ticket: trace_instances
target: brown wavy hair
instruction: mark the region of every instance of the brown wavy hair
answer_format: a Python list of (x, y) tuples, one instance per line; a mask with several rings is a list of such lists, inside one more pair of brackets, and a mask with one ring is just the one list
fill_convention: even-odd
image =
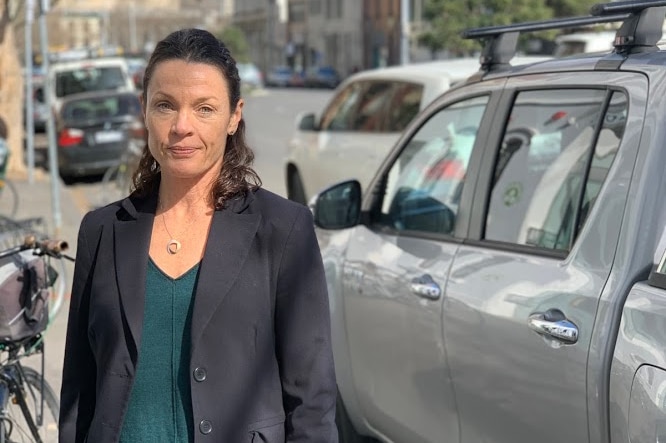
[[(143, 79), (143, 101), (147, 102), (147, 91), (156, 66), (163, 62), (173, 60), (181, 60), (193, 63), (202, 63), (216, 67), (221, 71), (227, 82), (229, 94), (230, 112), (234, 111), (241, 97), (241, 88), (237, 65), (228, 48), (210, 32), (199, 29), (183, 29), (172, 33), (157, 44), (147, 64)], [(209, 197), (209, 201), (217, 209), (221, 209), (228, 200), (244, 194), (261, 186), (261, 180), (252, 167), (255, 155), (245, 139), (245, 121), (241, 119), (233, 135), (227, 135), (226, 147), (222, 167)], [(146, 145), (136, 170), (133, 175), (133, 195), (144, 197), (158, 192), (161, 174), (160, 166)]]

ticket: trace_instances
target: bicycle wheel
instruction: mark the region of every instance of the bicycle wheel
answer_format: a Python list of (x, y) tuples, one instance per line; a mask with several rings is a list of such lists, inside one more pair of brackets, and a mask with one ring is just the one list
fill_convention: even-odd
[[(23, 383), (23, 394), (30, 414), (38, 427), (39, 434), (43, 443), (57, 443), (58, 437), (58, 427), (59, 401), (52, 388), (45, 380), (42, 392), (42, 376), (35, 370), (28, 367), (22, 367), (24, 376)], [(35, 441), (31, 433), (24, 415), (17, 400), (15, 392), (10, 398), (7, 406), (8, 410), (8, 422), (3, 424), (7, 434), (6, 443), (26, 443)], [(40, 426), (37, 420), (41, 412), (42, 421)], [(42, 402), (40, 393), (43, 393), (43, 413), (41, 408)]]
[(14, 184), (10, 180), (4, 179), (0, 179), (0, 215), (11, 218), (15, 217), (17, 213), (19, 200), (18, 192)]
[(132, 170), (127, 162), (125, 162), (119, 166), (118, 172), (116, 175), (115, 180), (116, 188), (120, 195), (120, 199), (128, 195), (129, 195), (132, 176), (133, 171)]
[(117, 185), (118, 177), (123, 174), (119, 173), (124, 167), (123, 163), (119, 163), (119, 164), (109, 167), (105, 172), (102, 179), (102, 189), (100, 206), (103, 206), (121, 198), (121, 192)]

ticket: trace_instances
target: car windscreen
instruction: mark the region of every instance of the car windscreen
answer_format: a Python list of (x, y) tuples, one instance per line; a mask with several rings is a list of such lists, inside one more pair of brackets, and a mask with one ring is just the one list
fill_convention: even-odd
[(123, 116), (141, 116), (141, 110), (140, 103), (137, 96), (130, 94), (115, 96), (97, 97), (74, 100), (66, 103), (63, 107), (61, 112), (64, 119), (68, 121), (76, 120), (78, 121), (83, 120), (113, 118)]
[(56, 73), (56, 97), (63, 97), (78, 93), (105, 90), (112, 90), (126, 87), (126, 81), (122, 69), (118, 66), (108, 66), (106, 67), (89, 67), (75, 70)]

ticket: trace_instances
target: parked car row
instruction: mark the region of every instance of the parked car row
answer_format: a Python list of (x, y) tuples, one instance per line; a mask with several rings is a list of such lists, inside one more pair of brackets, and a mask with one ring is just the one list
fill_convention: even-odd
[(312, 67), (302, 71), (295, 70), (288, 66), (275, 66), (269, 70), (266, 76), (266, 86), (271, 87), (301, 87), (324, 88), (334, 89), (339, 85), (342, 79), (340, 74), (333, 67), (329, 66)]
[[(467, 30), (464, 36), (487, 40), (484, 55), (474, 74), (456, 84), (454, 76), (435, 84), (436, 97), (427, 96), (424, 67), (406, 78), (376, 73), (356, 76), (343, 83), (321, 116), (301, 116), (285, 171), (291, 199), (310, 201), (325, 269), (331, 309), (332, 340), (338, 389), (337, 420), (341, 443), (382, 442), (464, 443), (659, 442), (666, 436), (666, 332), (666, 243), (665, 118), (666, 50), (658, 49), (666, 8), (666, 0), (597, 4), (586, 17)], [(511, 60), (519, 32), (622, 21), (609, 51), (547, 60), (519, 66)], [(300, 193), (294, 177), (302, 178)]]

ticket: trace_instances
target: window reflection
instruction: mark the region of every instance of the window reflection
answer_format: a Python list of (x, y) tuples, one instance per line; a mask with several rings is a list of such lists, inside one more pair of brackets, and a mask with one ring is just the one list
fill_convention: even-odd
[(486, 223), (485, 239), (565, 251), (569, 250), (595, 202), (619, 146), (626, 119), (627, 105), (626, 96), (620, 92), (613, 92), (608, 105), (606, 90), (564, 90), (530, 91), (519, 93), (510, 116), (496, 162), (494, 180)]

